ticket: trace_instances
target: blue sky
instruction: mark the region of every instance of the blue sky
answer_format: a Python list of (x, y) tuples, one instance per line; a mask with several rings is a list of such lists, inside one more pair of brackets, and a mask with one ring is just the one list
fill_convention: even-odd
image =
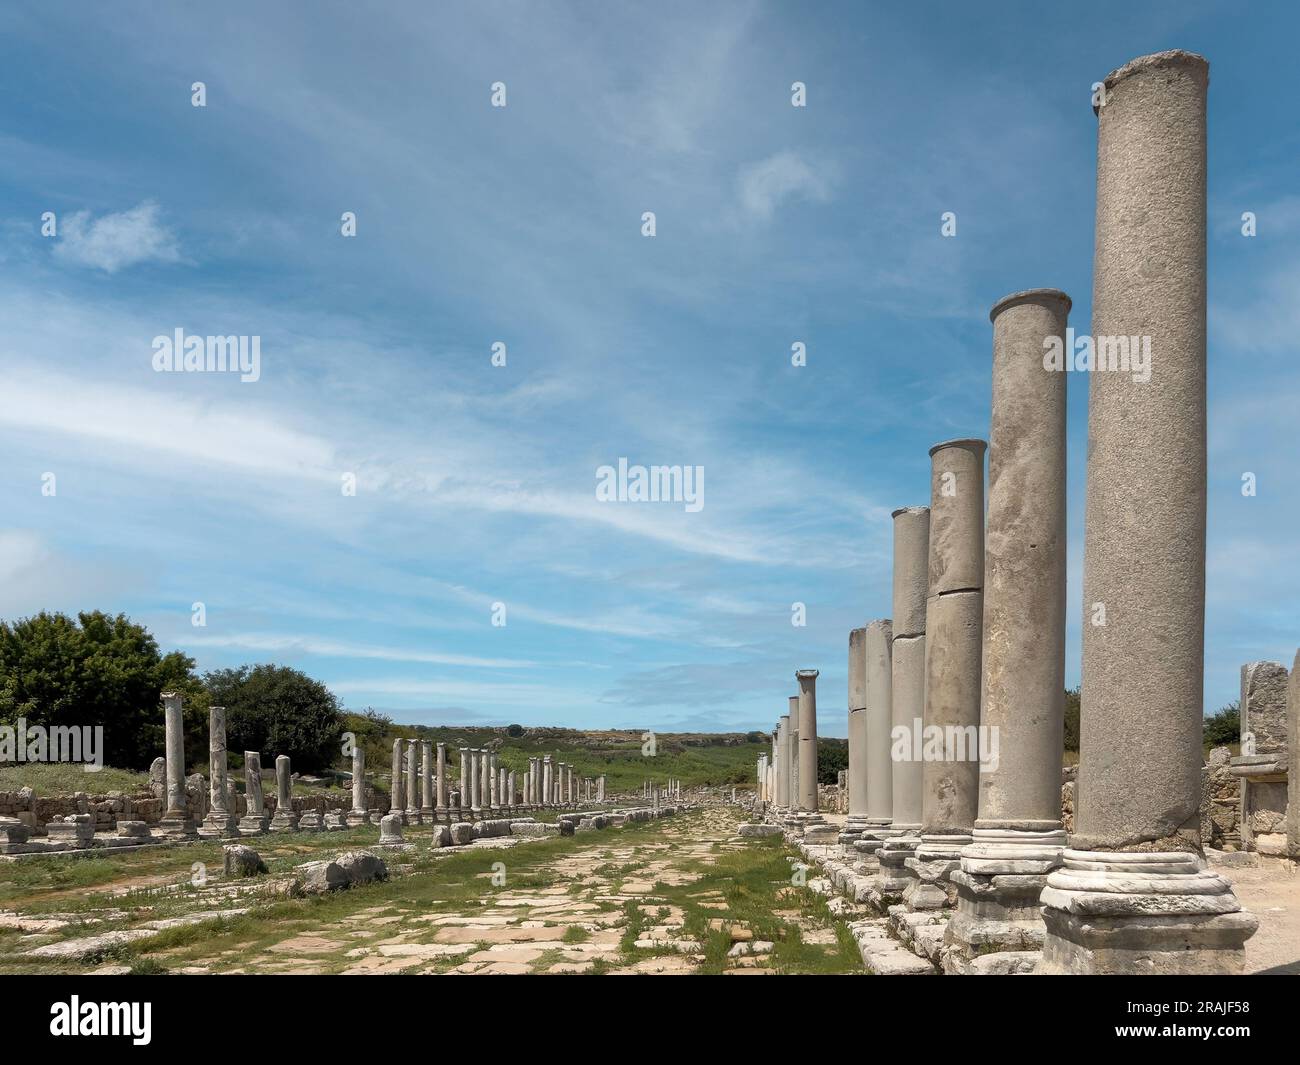
[[(847, 630), (890, 612), (891, 509), (928, 502), (928, 446), (946, 438), (988, 435), (991, 304), (1016, 289), (1056, 285), (1074, 297), (1073, 326), (1084, 332), (1090, 311), (1096, 131), (1089, 86), (1135, 55), (1180, 46), (1210, 58), (1210, 511), (1205, 704), (1212, 711), (1236, 695), (1241, 662), (1291, 658), (1300, 639), (1295, 340), (1300, 327), (1300, 140), (1295, 5), (1193, 4), (996, 5), (473, 3), (152, 5), (8, 4), (0, 13), (0, 499), (0, 616), (95, 608), (129, 613), (205, 669), (254, 661), (288, 662), (327, 682), (349, 707), (380, 707), (402, 720), (721, 730), (770, 727), (795, 689), (795, 668), (818, 667), (822, 731), (844, 736)], [(151, 339), (174, 332), (261, 336), (261, 378), (153, 372)], [(628, 460), (705, 467), (705, 506), (596, 502), (596, 468)], [(1072, 374), (1070, 404), (1070, 591), (1067, 680), (1078, 683), (1086, 381)], [(1257, 213), (1258, 237), (1240, 236), (1241, 212)], [(807, 107), (790, 106), (791, 82), (807, 83)], [(55, 212), (59, 236), (41, 236), (42, 213)], [(357, 236), (340, 235), (342, 212), (356, 212)], [(1258, 496), (1240, 495), (1243, 471), (1257, 475)], [(957, 213), (957, 236), (939, 234), (944, 211)], [(192, 82), (206, 83), (207, 107), (191, 106)], [(492, 83), (505, 82), (507, 107), (491, 107)], [(656, 236), (641, 236), (642, 212), (656, 213)], [(793, 343), (807, 344), (807, 366), (791, 366)], [(807, 626), (790, 624), (794, 602), (806, 603)], [(507, 366), (490, 363), (495, 341), (507, 344)]]

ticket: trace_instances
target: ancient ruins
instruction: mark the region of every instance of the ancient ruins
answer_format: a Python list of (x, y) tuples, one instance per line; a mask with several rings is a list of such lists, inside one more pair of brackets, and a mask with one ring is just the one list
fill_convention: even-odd
[(1174, 50), (1140, 57), (1108, 75), (1097, 113), (1099, 128), (1093, 334), (1149, 337), (1158, 362), (1148, 382), (1121, 371), (1092, 374), (1089, 404), (1080, 765), (1067, 786), (1073, 823), (1067, 827), (1061, 796), (1066, 586), (1066, 374), (1048, 369), (1043, 352), (1066, 334), (1070, 297), (1050, 287), (1012, 293), (992, 306), (992, 409), (985, 513), (984, 441), (955, 439), (934, 445), (929, 506), (895, 511), (892, 617), (849, 632), (849, 815), (838, 837), (829, 836), (813, 790), (785, 786), (792, 773), (811, 771), (802, 745), (817, 729), (811, 670), (797, 673), (799, 744), (789, 743), (795, 698), (773, 732), (774, 772), (759, 774), (757, 810), (827, 872), (827, 882), (877, 913), (859, 929), (876, 971), (951, 973), (1240, 973), (1245, 943), (1258, 926), (1204, 852), (1238, 823), (1240, 848), (1300, 859), (1300, 802), (1287, 800), (1287, 781), (1296, 779), (1300, 683), (1281, 663), (1253, 662), (1242, 668), (1242, 755), (1203, 767), (1201, 726), (1206, 504), (1205, 182), (1207, 61)]

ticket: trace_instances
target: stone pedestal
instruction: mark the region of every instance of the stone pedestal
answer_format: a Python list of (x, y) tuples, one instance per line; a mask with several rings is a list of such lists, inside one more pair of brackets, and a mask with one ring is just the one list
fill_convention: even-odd
[(1052, 974), (1204, 975), (1237, 975), (1243, 973), (1245, 941), (1255, 932), (1258, 923), (1254, 915), (1242, 911), (1229, 882), (1217, 873), (1201, 870), (1197, 856), (1188, 852), (1081, 851), (1068, 849), (1063, 852), (1063, 866), (1049, 875), (1041, 898), (1047, 934), (1037, 972)]

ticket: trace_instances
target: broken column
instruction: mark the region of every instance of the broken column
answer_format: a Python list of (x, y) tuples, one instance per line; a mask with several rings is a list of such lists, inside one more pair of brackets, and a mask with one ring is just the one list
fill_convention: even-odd
[(838, 839), (843, 844), (851, 844), (859, 838), (867, 824), (867, 767), (866, 703), (867, 699), (866, 656), (865, 647), (866, 631), (864, 627), (851, 630), (849, 634), (847, 686), (848, 698), (848, 797), (847, 819)]
[(992, 307), (993, 355), (988, 504), (983, 595), (983, 706), (980, 723), (987, 748), (978, 781), (978, 815), (971, 838), (950, 878), (958, 893), (957, 911), (945, 930), (944, 969), (949, 972), (978, 974), (1031, 971), (1045, 935), (1038, 901), (1048, 873), (1058, 865), (1067, 840), (1061, 824), (1061, 769), (1063, 746), (1066, 572), (1066, 373), (1045, 369), (1043, 359), (1053, 339), (1064, 342), (1071, 301), (1063, 291), (1039, 288), (1006, 296)]
[(930, 451), (932, 463), (926, 639), (925, 708), (922, 733), (922, 830), (915, 854), (906, 864), (913, 877), (903, 896), (910, 911), (938, 909), (954, 904), (956, 890), (949, 875), (959, 867), (961, 848), (970, 843), (978, 804), (980, 762), (978, 739), (981, 687), (984, 485), (985, 441), (964, 439), (936, 444)]
[(277, 808), (270, 825), (270, 830), (274, 832), (287, 831), (295, 831), (298, 827), (298, 816), (294, 813), (292, 804), (291, 763), (289, 756), (281, 755), (276, 757)]
[(230, 805), (227, 784), (227, 772), (228, 766), (226, 732), (226, 707), (212, 705), (209, 710), (210, 772), (210, 808), (199, 831), (200, 836), (207, 838), (236, 838), (240, 835), (238, 821)]
[(347, 815), (347, 824), (353, 827), (368, 824), (370, 819), (365, 799), (365, 757), (364, 748), (354, 741), (352, 756), (352, 806)]
[(269, 819), (266, 814), (262, 780), (262, 769), (260, 761), (260, 752), (246, 751), (244, 755), (245, 781), (245, 814), (239, 825), (241, 835), (254, 835), (263, 834), (268, 831)]
[(876, 885), (883, 905), (898, 900), (912, 878), (905, 863), (914, 856), (920, 837), (922, 809), (922, 753), (910, 742), (894, 742), (893, 737), (919, 736), (923, 722), (925, 698), (926, 609), (930, 523), (929, 507), (905, 507), (893, 512), (892, 626), (891, 655), (891, 828), (894, 834), (883, 842), (878, 852), (880, 875)]
[[(1061, 867), (1050, 874), (1041, 898), (1047, 930), (1039, 971), (1079, 973), (1240, 973), (1256, 919), (1242, 910), (1227, 879), (1200, 867), (1206, 487), (1206, 60), (1189, 52), (1169, 51), (1137, 58), (1106, 77), (1100, 96), (1092, 329), (1100, 363), (1116, 366), (1090, 375), (1084, 566), (1081, 735), (1075, 827)], [(1120, 341), (1149, 343), (1149, 380), (1122, 369)]]
[(1285, 820), (1288, 803), (1287, 732), (1288, 671), (1284, 665), (1274, 662), (1251, 662), (1241, 668), (1239, 708), (1240, 754), (1231, 759), (1230, 772), (1239, 779), (1239, 823), (1242, 850), (1273, 856), (1287, 855)]
[(166, 798), (167, 806), (159, 825), (160, 831), (168, 836), (191, 836), (195, 834), (195, 824), (187, 810), (185, 784), (184, 733), (183, 723), (182, 696), (174, 692), (163, 692), (161, 696), (164, 708), (166, 771)]

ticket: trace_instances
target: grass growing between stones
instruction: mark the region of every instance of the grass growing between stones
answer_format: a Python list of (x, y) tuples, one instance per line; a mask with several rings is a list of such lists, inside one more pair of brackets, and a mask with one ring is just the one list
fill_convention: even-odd
[[(850, 935), (817, 894), (791, 885), (790, 854), (778, 839), (738, 841), (734, 811), (715, 809), (605, 831), (517, 842), (487, 841), (465, 848), (429, 850), (426, 829), (407, 829), (415, 850), (383, 853), (391, 879), (322, 897), (284, 898), (283, 885), (292, 866), (344, 850), (373, 845), (376, 830), (261, 837), (253, 842), (271, 868), (272, 878), (192, 884), (191, 867), (200, 860), (219, 873), (221, 845), (212, 843), (87, 859), (47, 858), (0, 867), (0, 891), (28, 926), (0, 925), (0, 972), (149, 972), (306, 973), (583, 972), (587, 973), (768, 971), (798, 973), (863, 971)], [(25, 953), (37, 946), (118, 930), (149, 930), (148, 937), (110, 946), (80, 960), (31, 958)], [(773, 943), (770, 954), (731, 958), (732, 926), (743, 926), (749, 939)], [(50, 929), (40, 926), (41, 914), (54, 916)]]

